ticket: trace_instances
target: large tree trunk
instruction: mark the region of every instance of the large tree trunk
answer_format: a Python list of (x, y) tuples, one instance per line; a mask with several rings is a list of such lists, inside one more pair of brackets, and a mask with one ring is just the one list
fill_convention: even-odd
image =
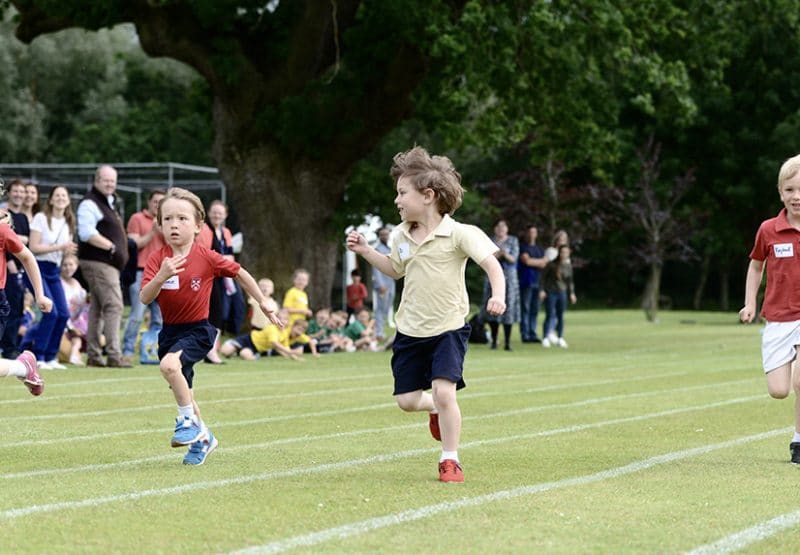
[(645, 312), (647, 320), (651, 322), (658, 322), (658, 314), (660, 291), (660, 286), (663, 264), (660, 262), (655, 262), (650, 264), (650, 272), (645, 287), (642, 300), (642, 307)]
[(237, 211), (244, 240), (242, 264), (256, 277), (270, 277), (275, 283), (278, 300), (291, 284), (292, 273), (297, 267), (310, 271), (309, 297), (312, 308), (331, 306), (331, 293), (336, 275), (336, 266), (343, 242), (343, 230), (340, 235), (330, 228), (331, 217), (342, 201), (346, 176), (303, 160), (287, 160), (270, 147), (262, 147), (245, 153), (234, 163), (227, 157), (221, 158), (220, 170), (225, 181), (237, 185), (229, 188), (231, 206)]
[(696, 310), (700, 310), (704, 293), (710, 270), (710, 263), (711, 259), (710, 250), (705, 250), (697, 283), (693, 300), (693, 308)]

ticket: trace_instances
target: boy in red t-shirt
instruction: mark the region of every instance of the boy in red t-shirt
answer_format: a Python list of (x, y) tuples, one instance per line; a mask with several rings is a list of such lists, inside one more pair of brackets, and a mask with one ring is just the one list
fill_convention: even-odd
[(168, 190), (158, 209), (158, 221), (163, 233), (166, 246), (151, 254), (145, 266), (140, 295), (141, 302), (146, 305), (157, 298), (162, 312), (164, 325), (159, 334), (159, 353), (161, 373), (172, 389), (178, 406), (178, 417), (171, 443), (173, 447), (190, 446), (183, 462), (190, 465), (200, 465), (217, 446), (218, 441), (204, 423), (192, 391), (194, 371), (193, 365), (204, 357), (212, 347), (216, 336), (216, 329), (208, 322), (211, 288), (215, 277), (231, 277), (236, 279), (247, 293), (257, 299), (260, 308), (271, 322), (283, 328), (283, 323), (268, 304), (252, 276), (237, 263), (195, 242), (205, 217), (202, 203), (196, 195), (185, 189), (174, 187)]
[[(9, 312), (9, 307), (5, 292), (5, 287), (7, 274), (5, 253), (10, 251), (22, 264), (27, 273), (34, 291), (36, 301), (41, 312), (50, 312), (52, 308), (52, 301), (44, 295), (40, 271), (34, 255), (21, 241), (8, 224), (7, 213), (3, 212), (0, 218), (0, 337), (4, 332)], [(44, 387), (44, 382), (38, 372), (38, 366), (35, 355), (31, 352), (26, 350), (14, 360), (0, 358), (0, 377), (14, 376), (23, 382), (33, 396), (37, 396), (42, 394)], [(2, 181), (0, 181), (0, 194), (2, 194)]]
[(357, 268), (351, 271), (351, 277), (352, 283), (346, 287), (346, 298), (348, 321), (349, 321), (351, 315), (355, 314), (364, 307), (364, 300), (368, 297), (368, 292), (364, 284), (361, 279), (360, 271)]
[(765, 267), (767, 268), (767, 284), (761, 313), (767, 322), (762, 335), (762, 360), (769, 393), (775, 399), (785, 399), (794, 388), (795, 394), (795, 431), (790, 444), (791, 463), (800, 464), (800, 369), (794, 368), (797, 357), (797, 347), (800, 343), (800, 296), (794, 284), (800, 282), (800, 195), (800, 154), (785, 161), (778, 174), (778, 192), (784, 207), (775, 218), (768, 219), (760, 225), (750, 257), (746, 280), (745, 303), (739, 314), (742, 322), (751, 323), (756, 315), (757, 296)]

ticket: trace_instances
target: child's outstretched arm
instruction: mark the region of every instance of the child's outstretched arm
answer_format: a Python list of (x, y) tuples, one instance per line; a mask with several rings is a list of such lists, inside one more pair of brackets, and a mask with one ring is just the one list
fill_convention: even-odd
[(739, 312), (740, 320), (745, 323), (751, 323), (756, 315), (757, 294), (761, 284), (765, 262), (751, 259), (747, 273), (745, 291), (745, 302), (744, 306)]
[(259, 288), (257, 283), (250, 273), (241, 267), (235, 279), (247, 293), (258, 302), (260, 308), (270, 322), (276, 325), (280, 328), (284, 328), (285, 324), (271, 307), (268, 301)]
[(483, 260), (480, 264), (481, 267), (487, 275), (491, 288), (491, 296), (487, 302), (487, 312), (492, 315), (496, 316), (504, 313), (506, 309), (505, 300), (505, 290), (506, 286), (503, 271), (497, 259), (494, 255), (490, 255)]
[(53, 301), (44, 295), (40, 271), (34, 255), (27, 247), (23, 247), (23, 250), (18, 253), (13, 253), (16, 258), (21, 262), (24, 268), (27, 273), (34, 290), (34, 294), (36, 302), (42, 312), (49, 313), (52, 309)]
[(346, 238), (346, 244), (348, 249), (360, 255), (374, 267), (382, 273), (396, 280), (402, 277), (394, 269), (389, 256), (380, 253), (370, 246), (365, 237), (356, 231), (351, 231)]

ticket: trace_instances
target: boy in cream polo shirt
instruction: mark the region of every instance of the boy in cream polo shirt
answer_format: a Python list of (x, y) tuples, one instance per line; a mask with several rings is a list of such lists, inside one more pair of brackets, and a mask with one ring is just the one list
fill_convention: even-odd
[(790, 444), (791, 463), (800, 464), (800, 369), (796, 368), (797, 348), (800, 343), (800, 295), (796, 286), (800, 281), (800, 154), (785, 161), (780, 170), (778, 178), (778, 191), (784, 207), (776, 217), (763, 221), (757, 232), (746, 279), (745, 304), (739, 314), (742, 322), (751, 323), (756, 316), (757, 296), (765, 267), (767, 268), (767, 281), (762, 310), (762, 314), (767, 321), (762, 337), (762, 357), (769, 393), (773, 398), (780, 399), (786, 398), (793, 388), (795, 392), (795, 431)]
[(420, 146), (394, 156), (391, 174), (396, 183), (396, 204), (403, 223), (394, 228), (390, 255), (380, 254), (355, 230), (347, 236), (347, 247), (361, 256), (382, 273), (395, 279), (405, 277), (404, 289), (396, 316), (397, 332), (393, 345), (392, 368), (394, 379), (394, 396), (399, 407), (405, 411), (429, 411), (429, 430), (436, 440), (442, 441), (442, 453), (439, 464), (439, 479), (444, 482), (464, 482), (464, 477), (457, 453), (461, 429), (461, 413), (456, 398), (456, 390), (465, 387), (462, 374), (470, 327), (465, 322), (470, 308), (465, 281), (465, 268), (468, 257), (478, 263), (488, 276), (492, 291), (486, 307), (489, 314), (498, 315), (505, 311), (505, 284), (502, 268), (493, 254), (498, 248), (479, 228), (457, 222), (450, 217), (461, 204), (464, 192), (460, 176), (448, 158), (430, 155)]

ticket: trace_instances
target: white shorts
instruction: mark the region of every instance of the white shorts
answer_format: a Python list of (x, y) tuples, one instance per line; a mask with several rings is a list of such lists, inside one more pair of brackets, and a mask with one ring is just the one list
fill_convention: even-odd
[(762, 339), (762, 356), (763, 366), (765, 373), (775, 369), (795, 359), (797, 355), (796, 346), (800, 345), (800, 320), (789, 322), (768, 322), (763, 330)]

